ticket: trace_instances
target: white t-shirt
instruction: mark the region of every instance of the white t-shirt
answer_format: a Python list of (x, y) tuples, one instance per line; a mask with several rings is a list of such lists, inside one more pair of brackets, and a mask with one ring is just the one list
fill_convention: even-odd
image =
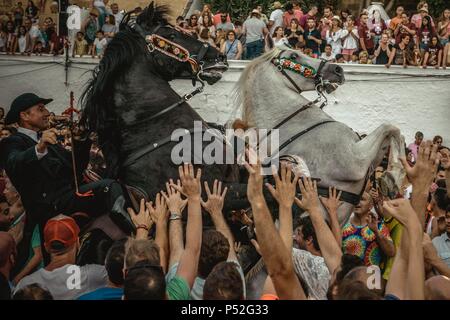
[(120, 24), (124, 16), (125, 15), (121, 12), (119, 12), (115, 14), (112, 14), (115, 18), (116, 27), (119, 29)]
[[(359, 45), (358, 46), (358, 41), (356, 39), (358, 39), (359, 39), (358, 31), (357, 28), (353, 28), (352, 32), (356, 37), (356, 38), (355, 40), (352, 35), (349, 35), (343, 42), (343, 49), (357, 49)], [(342, 38), (348, 35), (349, 33), (349, 31), (345, 29), (343, 30), (342, 31)]]
[(270, 18), (269, 20), (274, 22), (273, 26), (271, 27), (270, 34), (273, 34), (275, 29), (279, 26), (283, 26), (283, 12), (281, 9), (277, 9), (271, 13)]
[(104, 38), (101, 40), (100, 41), (97, 37), (94, 41), (94, 45), (96, 50), (96, 54), (98, 55), (103, 54), (104, 48), (105, 48), (107, 44), (107, 40), (108, 39)]
[(342, 51), (342, 44), (343, 30), (341, 29), (336, 32), (331, 32), (331, 30), (327, 30), (326, 34), (326, 38), (328, 45), (329, 43), (332, 47), (332, 51), (336, 56), (336, 54), (340, 54)]
[(335, 53), (334, 55), (333, 51), (329, 57), (325, 52), (323, 52), (320, 57), (320, 58), (325, 60), (327, 61), (331, 61), (335, 59)]
[(90, 265), (78, 266), (70, 264), (65, 265), (65, 266), (49, 271), (41, 269), (25, 277), (19, 282), (14, 290), (14, 293), (23, 288), (31, 284), (38, 284), (49, 291), (55, 300), (72, 300), (76, 299), (81, 295), (106, 286), (108, 282), (108, 276), (104, 266), (92, 264)]
[(289, 41), (284, 37), (279, 40), (276, 40), (276, 38), (272, 38), (274, 43), (275, 48), (276, 47), (289, 46)]
[(39, 27), (35, 25), (34, 25), (30, 28), (29, 33), (31, 38), (37, 38), (41, 36), (41, 33)]

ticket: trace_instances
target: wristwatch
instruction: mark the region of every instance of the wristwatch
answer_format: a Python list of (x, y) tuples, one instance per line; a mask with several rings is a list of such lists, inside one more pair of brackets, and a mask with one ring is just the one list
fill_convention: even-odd
[(181, 220), (181, 215), (177, 213), (173, 213), (173, 212), (170, 214), (169, 221), (177, 220)]

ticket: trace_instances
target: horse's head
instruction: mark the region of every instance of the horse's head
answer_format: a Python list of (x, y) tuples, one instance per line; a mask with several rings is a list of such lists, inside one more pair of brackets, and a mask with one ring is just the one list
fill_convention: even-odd
[(309, 91), (316, 90), (320, 92), (326, 91), (328, 94), (337, 89), (337, 86), (343, 84), (345, 81), (344, 72), (342, 67), (336, 64), (326, 62), (325, 60), (317, 59), (310, 57), (297, 50), (286, 48), (279, 51), (278, 55), (273, 60), (273, 62), (278, 68), (290, 81), (297, 91)]
[(152, 1), (149, 6), (136, 18), (129, 18), (125, 23), (140, 34), (145, 40), (147, 44), (149, 52), (153, 55), (157, 66), (157, 71), (163, 79), (170, 80), (177, 78), (187, 78), (198, 79), (206, 81), (210, 84), (213, 84), (220, 80), (222, 72), (226, 71), (228, 67), (225, 56), (218, 50), (207, 43), (199, 41), (184, 30), (168, 23), (167, 18), (168, 8), (164, 6), (156, 6)]

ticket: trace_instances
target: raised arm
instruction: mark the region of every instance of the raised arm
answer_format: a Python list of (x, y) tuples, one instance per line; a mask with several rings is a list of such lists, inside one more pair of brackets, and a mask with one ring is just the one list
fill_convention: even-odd
[(227, 190), (226, 186), (222, 193), (222, 182), (215, 180), (213, 184), (213, 190), (212, 193), (207, 182), (205, 180), (204, 184), (205, 188), (208, 198), (206, 202), (202, 201), (201, 202), (202, 207), (209, 213), (217, 231), (221, 232), (225, 236), (229, 243), (230, 247), (228, 258), (230, 260), (238, 261), (234, 247), (234, 237), (231, 232), (223, 216), (223, 212), (222, 211)]
[(333, 235), (339, 247), (341, 247), (342, 243), (342, 235), (337, 213), (338, 209), (343, 203), (340, 199), (342, 191), (338, 195), (335, 187), (333, 188), (329, 187), (329, 198), (319, 197), (322, 203), (327, 210), (330, 220), (330, 224)]
[(201, 206), (200, 202), (201, 198), (201, 186), (200, 181), (201, 175), (201, 171), (199, 168), (194, 176), (194, 168), (192, 164), (184, 164), (184, 166), (180, 166), (179, 169), (180, 178), (182, 186), (181, 189), (179, 186), (172, 183), (171, 186), (186, 196), (188, 200), (188, 215), (186, 231), (186, 240), (185, 249), (181, 257), (177, 271), (178, 276), (186, 280), (186, 281), (191, 289), (196, 278), (200, 253), (202, 237), (202, 223)]
[[(166, 192), (162, 192), (162, 194), (165, 199), (167, 203), (170, 214), (169, 223), (169, 246), (170, 250), (169, 261), (169, 269), (174, 264), (179, 262), (184, 250), (183, 236), (182, 219), (182, 213), (187, 203), (187, 200), (181, 200), (181, 193), (176, 190), (166, 183)], [(176, 184), (181, 188), (181, 183), (179, 179)], [(170, 183), (174, 183), (171, 178)]]
[(247, 189), (247, 195), (253, 211), (256, 229), (258, 230), (258, 242), (268, 273), (272, 280), (277, 293), (280, 299), (307, 299), (304, 292), (295, 273), (292, 258), (291, 250), (288, 250), (282, 240), (275, 226), (263, 195), (263, 178), (261, 174), (261, 164), (259, 159), (256, 164), (252, 165), (248, 163), (244, 164), (249, 173), (249, 177)]
[(309, 214), (315, 231), (322, 255), (329, 270), (330, 274), (333, 274), (336, 269), (341, 263), (342, 251), (330, 229), (328, 227), (322, 215), (322, 211), (320, 207), (316, 181), (312, 182), (310, 178), (308, 177), (299, 181), (302, 198), (301, 200), (296, 197), (295, 201), (298, 206), (308, 212)]
[(282, 162), (280, 176), (279, 178), (276, 168), (272, 168), (273, 175), (275, 182), (275, 189), (271, 184), (267, 183), (266, 186), (272, 195), (277, 201), (279, 205), (279, 219), (280, 223), (279, 232), (282, 239), (288, 250), (292, 251), (293, 233), (292, 210), (296, 192), (296, 185), (299, 178), (297, 175), (292, 180), (292, 172), (291, 167)]
[(167, 228), (169, 213), (164, 197), (162, 197), (160, 193), (158, 193), (155, 200), (155, 206), (153, 207), (152, 203), (146, 203), (146, 206), (150, 214), (151, 219), (156, 225), (155, 243), (159, 245), (161, 266), (163, 267), (165, 273), (167, 272), (169, 251), (169, 245)]

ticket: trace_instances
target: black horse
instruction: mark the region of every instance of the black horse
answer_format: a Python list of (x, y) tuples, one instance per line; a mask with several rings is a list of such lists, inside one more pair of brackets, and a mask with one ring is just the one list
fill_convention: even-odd
[[(226, 58), (217, 49), (197, 40), (182, 30), (169, 24), (167, 20), (168, 7), (157, 6), (152, 2), (138, 17), (128, 14), (121, 23), (120, 30), (110, 42), (83, 95), (83, 113), (81, 124), (98, 135), (98, 141), (106, 160), (108, 178), (117, 179), (131, 188), (135, 198), (153, 199), (157, 193), (164, 189), (166, 181), (178, 178), (178, 164), (173, 163), (171, 159), (172, 148), (179, 142), (171, 141), (171, 135), (174, 130), (182, 128), (189, 130), (193, 137), (194, 121), (201, 121), (202, 132), (209, 127), (187, 102), (189, 97), (180, 97), (170, 86), (168, 82), (177, 78), (192, 78), (193, 84), (207, 82), (212, 85), (221, 78), (221, 73), (227, 69)], [(245, 185), (238, 185), (239, 171), (237, 165), (212, 165), (197, 165), (202, 168), (202, 179), (211, 182), (215, 179), (221, 180), (230, 187), (226, 203), (233, 203), (233, 198), (245, 199), (245, 194), (239, 191), (245, 190)], [(201, 89), (196, 89), (193, 94), (198, 93)]]

